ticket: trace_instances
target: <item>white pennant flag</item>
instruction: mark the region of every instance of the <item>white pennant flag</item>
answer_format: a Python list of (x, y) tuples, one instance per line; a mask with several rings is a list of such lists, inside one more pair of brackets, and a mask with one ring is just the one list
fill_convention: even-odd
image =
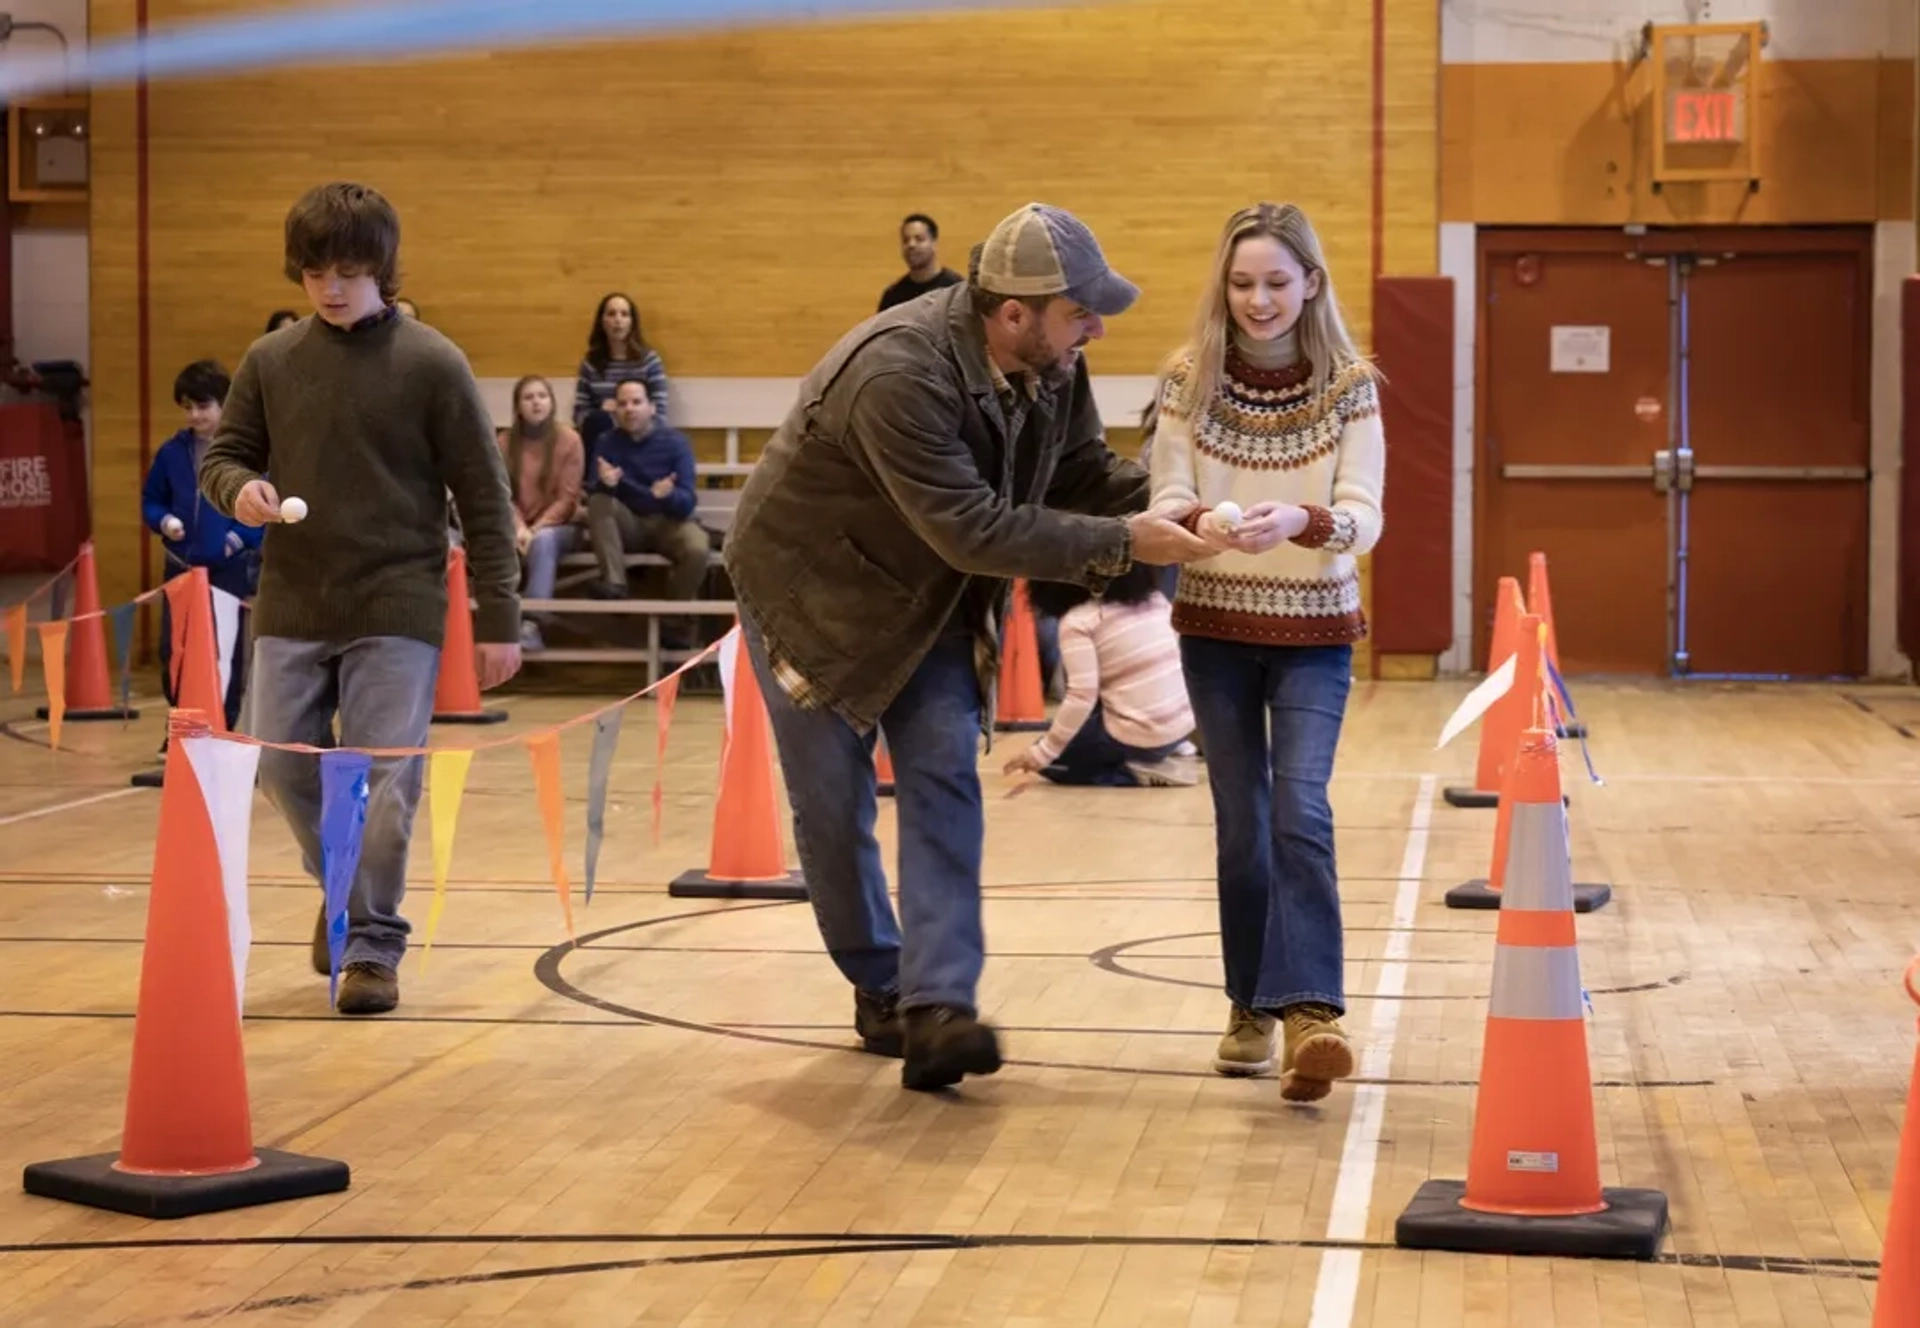
[(1502, 696), (1511, 688), (1516, 670), (1517, 655), (1510, 655), (1476, 687), (1470, 692), (1446, 723), (1435, 749), (1443, 748), (1456, 736), (1481, 717)]
[(230, 693), (232, 666), (239, 629), (239, 619), (242, 602), (235, 596), (217, 587), (212, 587), (216, 647), (220, 685), (220, 696), (223, 702)]
[(244, 992), (251, 935), (248, 888), (249, 844), (255, 778), (261, 748), (250, 744), (206, 736), (184, 739), (181, 743), (202, 792), (218, 847), (234, 973), (238, 1016), (244, 1009)]
[(723, 712), (726, 732), (730, 734), (733, 719), (734, 683), (740, 628), (736, 625), (719, 641), (718, 664), (723, 694)]

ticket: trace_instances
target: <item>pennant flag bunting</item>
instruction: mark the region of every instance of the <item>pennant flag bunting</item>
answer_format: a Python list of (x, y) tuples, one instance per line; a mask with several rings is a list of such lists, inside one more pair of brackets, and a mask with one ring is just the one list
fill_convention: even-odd
[(168, 603), (170, 620), (170, 643), (169, 682), (174, 694), (178, 695), (182, 669), (185, 663), (188, 619), (195, 606), (190, 592), (191, 581), (183, 577), (166, 582), (163, 588)]
[(535, 773), (537, 799), (543, 822), (549, 851), (550, 870), (562, 907), (569, 939), (577, 939), (571, 910), (570, 889), (564, 862), (564, 801), (561, 783), (559, 737), (558, 732), (551, 730), (529, 736), (526, 740)]
[(49, 615), (51, 619), (62, 619), (66, 617), (66, 599), (68, 574), (64, 572), (55, 577), (50, 584), (49, 597), (50, 602)]
[(69, 622), (62, 620), (38, 624), (42, 656), (42, 662), (48, 698), (49, 739), (51, 750), (59, 750), (65, 706), (66, 647), (69, 628)]
[(429, 795), (434, 883), (434, 893), (425, 930), (422, 959), (423, 974), (430, 958), (433, 941), (444, 909), (452, 848), (458, 815), (473, 757), (472, 750), (448, 749), (434, 752), (429, 759)]
[(220, 695), (223, 699), (230, 695), (232, 670), (242, 604), (239, 598), (217, 587), (211, 587)]
[(134, 601), (117, 606), (108, 612), (107, 616), (118, 654), (121, 699), (120, 706), (122, 710), (131, 709), (132, 678), (131, 665), (135, 617), (139, 602)]
[(664, 795), (664, 767), (673, 708), (677, 697), (679, 678), (677, 673), (663, 679), (656, 693), (656, 775), (652, 791), (653, 827), (653, 840), (655, 847), (659, 846), (662, 826)]
[(589, 770), (587, 808), (587, 835), (585, 851), (585, 903), (590, 907), (595, 885), (598, 859), (604, 832), (604, 813), (612, 761), (618, 741), (625, 709), (622, 705), (597, 717)]
[(1455, 737), (1469, 727), (1490, 709), (1512, 686), (1517, 666), (1517, 656), (1510, 655), (1465, 697), (1454, 713), (1446, 722), (1435, 749), (1442, 749)]
[(11, 671), (11, 686), (13, 694), (19, 694), (24, 686), (28, 633), (27, 604), (21, 603), (9, 607), (5, 612), (5, 631)]
[(738, 658), (741, 630), (737, 624), (719, 640), (717, 661), (723, 695), (724, 734), (731, 735), (733, 723), (733, 710), (736, 692), (734, 684)]
[(182, 747), (201, 790), (218, 846), (239, 1014), (244, 1011), (244, 995), (251, 936), (248, 884), (248, 869), (253, 796), (261, 747), (202, 736), (182, 740)]
[(330, 958), (330, 1000), (336, 996), (346, 941), (349, 899), (360, 856), (368, 802), (368, 777), (372, 756), (348, 749), (320, 753), (322, 801), (320, 824), (323, 864), (322, 872)]

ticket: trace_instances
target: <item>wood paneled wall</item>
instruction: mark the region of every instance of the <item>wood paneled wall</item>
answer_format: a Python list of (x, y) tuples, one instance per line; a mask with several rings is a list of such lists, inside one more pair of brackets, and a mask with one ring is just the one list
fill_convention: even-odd
[[(235, 364), (272, 308), (299, 302), (278, 271), (282, 215), (303, 188), (330, 177), (362, 178), (388, 192), (402, 212), (405, 290), (485, 375), (573, 372), (598, 298), (609, 289), (631, 290), (671, 373), (706, 375), (799, 375), (899, 274), (895, 224), (910, 209), (938, 216), (950, 266), (1006, 212), (1035, 197), (1077, 210), (1145, 295), (1093, 351), (1096, 372), (1147, 373), (1183, 338), (1221, 220), (1235, 207), (1262, 197), (1298, 200), (1317, 221), (1358, 333), (1368, 332), (1374, 248), (1374, 60), (1386, 68), (1380, 258), (1389, 271), (1430, 272), (1435, 264), (1438, 0), (1386, 0), (1378, 52), (1372, 6), (1343, 0), (1299, 0), (1280, 20), (1267, 0), (1119, 0), (1109, 4), (630, 42), (383, 66), (284, 71), (154, 87), (149, 93), (149, 445), (175, 427), (168, 388), (178, 366), (207, 354)], [(134, 95), (117, 90), (96, 96), (91, 227), (97, 529), (109, 599), (136, 588), (140, 422)], [(148, 0), (152, 25), (251, 7), (240, 0)], [(94, 39), (131, 29), (134, 0), (93, 0)]]
[(1912, 60), (1766, 60), (1762, 65), (1760, 187), (1754, 194), (1738, 183), (1671, 184), (1656, 194), (1651, 187), (1651, 76), (1645, 67), (1601, 63), (1451, 64), (1441, 70), (1441, 214), (1444, 220), (1496, 224), (1815, 224), (1907, 219), (1913, 211), (1914, 65)]

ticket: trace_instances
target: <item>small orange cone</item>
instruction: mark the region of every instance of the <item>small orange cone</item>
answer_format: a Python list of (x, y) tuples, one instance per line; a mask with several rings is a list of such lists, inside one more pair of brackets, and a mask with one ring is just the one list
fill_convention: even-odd
[(670, 883), (668, 894), (679, 897), (721, 897), (767, 899), (804, 899), (808, 897), (802, 874), (788, 871), (783, 853), (775, 758), (769, 718), (748, 651), (744, 632), (736, 631), (728, 729), (722, 748), (720, 787), (716, 802), (708, 868), (687, 871)]
[[(173, 636), (172, 677), (177, 708), (208, 715), (215, 732), (226, 733), (225, 704), (220, 684), (212, 593), (207, 569), (196, 566), (162, 586), (169, 603)], [(163, 787), (170, 761), (159, 770), (142, 770), (131, 777), (130, 784), (136, 787)]]
[(1508, 785), (1512, 803), (1509, 870), (1499, 920), (1467, 1182), (1436, 1180), (1423, 1184), (1395, 1226), (1399, 1247), (1464, 1252), (1653, 1259), (1667, 1229), (1668, 1201), (1661, 1191), (1601, 1188), (1582, 983), (1579, 969), (1566, 819), (1554, 735), (1536, 720), (1524, 730)]
[[(138, 717), (138, 710), (118, 705), (108, 665), (105, 619), (101, 611), (93, 544), (89, 541), (81, 545), (74, 572), (75, 600), (67, 647), (66, 676), (68, 706), (63, 714), (66, 721), (130, 720)], [(39, 718), (50, 718), (47, 708), (40, 709)]]
[(447, 618), (438, 672), (432, 721), (436, 723), (489, 724), (502, 722), (509, 717), (504, 711), (484, 709), (477, 677), (473, 615), (464, 548), (458, 545), (450, 547), (447, 574)]
[[(1546, 640), (1546, 627), (1542, 619), (1528, 611), (1518, 618), (1515, 678), (1512, 689), (1496, 706), (1512, 703), (1515, 716), (1523, 723), (1532, 723), (1536, 712), (1544, 714), (1542, 665)], [(1497, 808), (1490, 876), (1468, 880), (1448, 891), (1444, 899), (1448, 908), (1489, 910), (1500, 908), (1510, 840), (1511, 800), (1504, 791)], [(1573, 886), (1575, 912), (1590, 913), (1610, 901), (1611, 889), (1606, 883), (1577, 883)], [(1516, 735), (1514, 750), (1505, 767), (1510, 788), (1514, 764), (1527, 731), (1521, 728)], [(1522, 717), (1518, 708), (1523, 703), (1530, 707)], [(1491, 710), (1486, 719), (1494, 718)]]
[(876, 792), (878, 796), (893, 796), (896, 790), (896, 777), (887, 742), (883, 733), (876, 731), (875, 765), (876, 769)]
[(1015, 581), (1012, 591), (999, 677), (995, 727), (999, 731), (1039, 731), (1047, 728), (1043, 681), (1041, 677), (1036, 626), (1023, 581)]
[[(1496, 808), (1506, 766), (1511, 757), (1516, 738), (1524, 723), (1514, 699), (1521, 693), (1517, 661), (1515, 684), (1480, 719), (1480, 737), (1474, 786), (1470, 789), (1451, 787), (1442, 792), (1449, 805), (1466, 808)], [(1501, 577), (1496, 592), (1494, 625), (1488, 653), (1487, 673), (1495, 672), (1520, 646), (1519, 620), (1525, 611), (1516, 578)]]
[(171, 711), (167, 765), (154, 858), (121, 1151), (27, 1166), (24, 1179), (26, 1193), (150, 1218), (169, 1219), (345, 1190), (350, 1178), (345, 1163), (254, 1148), (240, 1017), (219, 847), (207, 802), (188, 752), (188, 744), (212, 739), (211, 712)]
[[(1526, 601), (1529, 610), (1543, 621), (1545, 635), (1545, 658), (1556, 675), (1563, 673), (1557, 646), (1557, 629), (1555, 623), (1545, 553), (1535, 550), (1529, 557), (1529, 582)], [(1564, 738), (1585, 738), (1588, 734), (1586, 725), (1570, 715), (1559, 727), (1557, 736)]]
[[(1874, 1305), (1872, 1328), (1905, 1328), (1920, 1323), (1920, 1117), (1920, 1049), (1916, 1051), (1898, 1151)], [(1909, 963), (1905, 977), (1906, 993), (1920, 1005), (1920, 989), (1916, 989), (1916, 976), (1920, 971), (1920, 956)]]

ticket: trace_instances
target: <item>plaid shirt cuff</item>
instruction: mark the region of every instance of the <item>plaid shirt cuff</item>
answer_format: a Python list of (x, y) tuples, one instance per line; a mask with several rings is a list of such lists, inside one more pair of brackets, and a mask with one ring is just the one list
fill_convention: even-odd
[(770, 668), (773, 678), (783, 693), (793, 705), (802, 710), (817, 709), (822, 699), (817, 688), (789, 662), (785, 658), (776, 657), (771, 661)]

